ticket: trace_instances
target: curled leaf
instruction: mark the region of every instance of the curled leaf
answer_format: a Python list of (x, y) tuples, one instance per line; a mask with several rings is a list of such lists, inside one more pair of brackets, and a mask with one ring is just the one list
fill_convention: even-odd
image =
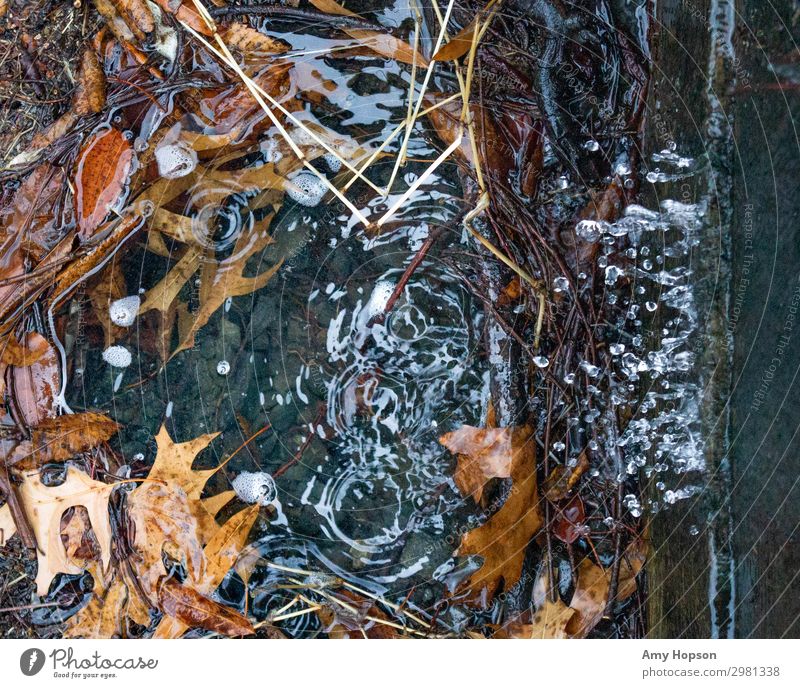
[(234, 610), (218, 603), (203, 595), (192, 588), (180, 584), (172, 578), (166, 578), (161, 581), (158, 591), (159, 606), (165, 613), (191, 628), (201, 628), (228, 636), (240, 636), (254, 634), (254, 628), (248, 619)]
[[(48, 418), (56, 417), (55, 401), (60, 391), (60, 368), (57, 354), (52, 345), (46, 344), (47, 350), (29, 365), (11, 367), (14, 401), (23, 422), (30, 427), (35, 427)], [(24, 340), (24, 346), (28, 349), (37, 349), (43, 346), (42, 341), (43, 337), (37, 333), (28, 333)]]

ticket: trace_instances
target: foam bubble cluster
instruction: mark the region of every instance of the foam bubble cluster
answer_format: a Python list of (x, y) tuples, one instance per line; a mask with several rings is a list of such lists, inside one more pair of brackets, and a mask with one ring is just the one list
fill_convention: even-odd
[(326, 153), (324, 156), (324, 160), (329, 168), (333, 173), (337, 173), (341, 170), (342, 166), (342, 161), (337, 157), (331, 153)]
[(196, 168), (198, 161), (197, 155), (195, 151), (185, 146), (173, 143), (166, 143), (157, 147), (155, 151), (155, 156), (160, 176), (167, 179), (175, 179), (188, 175)]
[(260, 150), (264, 157), (266, 162), (278, 163), (283, 158), (283, 154), (279, 148), (276, 140), (272, 138), (260, 142)]
[(130, 327), (134, 322), (138, 313), (142, 301), (138, 295), (133, 295), (118, 299), (111, 303), (109, 309), (109, 315), (112, 322), (116, 325), (123, 327)]
[(274, 502), (277, 496), (277, 489), (274, 480), (271, 475), (265, 472), (251, 472), (243, 471), (232, 481), (232, 485), (238, 497), (243, 501), (250, 504), (257, 503), (262, 506), (266, 506)]
[(107, 348), (102, 354), (103, 360), (113, 367), (118, 368), (126, 368), (132, 363), (132, 355), (125, 347), (118, 345), (114, 345)]
[(327, 190), (326, 186), (313, 174), (302, 172), (286, 182), (285, 186), (287, 194), (291, 199), (302, 205), (309, 207), (313, 207), (318, 205), (324, 196)]

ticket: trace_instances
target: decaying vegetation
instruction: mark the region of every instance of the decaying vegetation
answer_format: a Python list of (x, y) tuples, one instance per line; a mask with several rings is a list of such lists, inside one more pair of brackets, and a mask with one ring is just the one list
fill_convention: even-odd
[[(612, 394), (607, 334), (618, 327), (619, 308), (605, 298), (606, 279), (596, 243), (574, 232), (579, 221), (614, 222), (633, 196), (649, 76), (647, 50), (632, 27), (613, 23), (614, 14), (505, 0), (411, 3), (402, 30), (390, 29), (345, 7), (332, 0), (246, 4), (192, 0), (96, 0), (76, 8), (69, 3), (0, 3), (5, 17), (3, 117), (4, 185), (0, 208), (0, 261), (2, 433), (0, 532), (0, 610), (16, 633), (34, 633), (24, 614), (39, 605), (60, 605), (59, 574), (92, 573), (86, 602), (58, 626), (66, 636), (178, 637), (194, 628), (209, 634), (281, 636), (283, 621), (314, 614), (330, 637), (535, 637), (638, 636), (646, 626), (642, 608), (646, 544), (638, 518), (623, 506), (624, 493), (638, 488), (614, 442), (626, 423), (625, 409), (601, 401)], [(144, 475), (126, 476), (111, 443), (118, 423), (90, 407), (70, 408), (64, 391), (76, 365), (70, 360), (67, 325), (74, 300), (88, 301), (107, 348), (126, 325), (112, 319), (108, 308), (131, 293), (118, 263), (134, 245), (174, 261), (166, 277), (139, 296), (138, 315), (146, 319), (146, 343), (165, 363), (194, 346), (196, 337), (229, 298), (267, 289), (285, 259), (254, 265), (275, 240), (270, 226), (301, 170), (319, 180), (324, 203), (340, 203), (370, 233), (388, 232), (411, 197), (444, 165), (456, 165), (464, 194), (459, 221), (430, 233), (410, 261), (376, 322), (388, 316), (432, 247), (470, 235), (473, 264), (450, 260), (502, 336), (502, 360), (518, 362), (511, 373), (493, 370), (492, 400), (485, 427), (463, 426), (439, 438), (456, 459), (455, 485), (482, 515), (480, 524), (459, 535), (453, 554), (480, 562), (446, 597), (423, 607), (413, 600), (383, 598), (330, 572), (267, 563), (281, 578), (291, 600), (262, 620), (222, 602), (215, 592), (232, 571), (246, 584), (260, 556), (247, 545), (265, 507), (238, 504), (234, 491), (212, 480), (231, 457), (210, 468), (194, 468), (196, 457), (216, 438), (213, 432), (179, 444), (161, 427), (155, 460)], [(297, 76), (303, 62), (285, 41), (257, 29), (263, 17), (326, 26), (350, 39), (343, 51), (403, 65), (410, 82), (407, 116), (379, 148), (366, 149), (332, 129), (310, 122), (301, 114), (325, 84)], [(183, 201), (195, 184), (220, 202), (233, 191), (256, 193), (249, 202), (258, 217), (221, 256), (212, 236), (199, 235)], [(411, 138), (421, 126), (440, 152), (412, 182), (399, 187)], [(278, 154), (267, 165), (250, 163), (266, 131), (277, 132)], [(470, 623), (458, 630), (440, 620), (449, 604), (474, 610)], [(380, 216), (365, 214), (365, 199), (394, 192)], [(182, 288), (199, 278), (196, 308), (181, 299)], [(376, 161), (390, 161), (388, 178), (371, 175)], [(54, 44), (66, 62), (62, 72), (46, 52)], [(332, 179), (321, 171), (324, 156), (341, 169)], [(45, 18), (52, 27), (39, 36), (25, 30)], [(624, 261), (626, 238), (612, 238), (613, 249)]]

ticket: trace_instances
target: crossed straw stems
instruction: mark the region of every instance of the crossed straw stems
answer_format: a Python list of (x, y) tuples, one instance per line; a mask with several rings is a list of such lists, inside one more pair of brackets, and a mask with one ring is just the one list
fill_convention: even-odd
[[(436, 62), (435, 56), (445, 40), (450, 40), (446, 28), (455, 0), (449, 0), (443, 17), (435, 0), (432, 5), (441, 26), (418, 95), (415, 100), (418, 47), (422, 17), (415, 0), (410, 3), (415, 16), (412, 65), (406, 117), (368, 157), (359, 168), (344, 158), (314, 131), (285, 108), (266, 91), (245, 74), (218, 32), (216, 24), (201, 0), (193, 0), (195, 7), (211, 33), (217, 47), (183, 21), (182, 26), (210, 52), (235, 71), (301, 163), (312, 173), (368, 228), (373, 224), (344, 194), (358, 178), (383, 197), (389, 195), (400, 168), (406, 161), (408, 144), (415, 125), (419, 118), (459, 97), (463, 100), (458, 132), (453, 141), (409, 187), (375, 224), (380, 227), (387, 222), (451, 154), (462, 144), (465, 127), (468, 133), (479, 189), (485, 194), (472, 117), (468, 106), (477, 44), (487, 29), (494, 15), (492, 9), (499, 0), (491, 0), (482, 12), (488, 16), (483, 22), (475, 20), (471, 44), (467, 59), (466, 78), (462, 73), (457, 57), (453, 61), (460, 92), (424, 109), (422, 105)], [(340, 191), (309, 160), (278, 119), (273, 110), (277, 110), (327, 152), (341, 162), (353, 174)], [(405, 132), (390, 178), (385, 188), (378, 187), (364, 174), (381, 153), (401, 132)]]

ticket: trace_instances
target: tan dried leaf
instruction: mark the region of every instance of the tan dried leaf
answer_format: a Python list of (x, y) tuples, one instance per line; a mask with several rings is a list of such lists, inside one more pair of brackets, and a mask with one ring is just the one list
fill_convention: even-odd
[(511, 434), (506, 428), (494, 429), (477, 428), (469, 426), (462, 427), (441, 437), (439, 441), (451, 452), (457, 455), (457, 464), (454, 479), (459, 490), (466, 496), (472, 496), (476, 502), (480, 502), (485, 484), (492, 478), (510, 478), (513, 450), (511, 446)]
[(50, 487), (43, 485), (38, 474), (25, 475), (20, 490), (20, 500), (36, 536), (38, 568), (36, 580), (38, 595), (46, 595), (53, 579), (58, 573), (77, 574), (84, 570), (70, 561), (61, 538), (61, 517), (68, 508), (78, 506), (85, 507), (100, 550), (100, 558), (104, 569), (108, 568), (111, 557), (111, 528), (108, 513), (108, 503), (115, 485), (98, 482), (73, 467), (68, 466), (66, 480), (61, 485)]
[[(245, 545), (250, 531), (258, 515), (259, 507), (254, 505), (239, 512), (222, 525), (203, 550), (206, 560), (206, 576), (194, 586), (198, 593), (210, 596), (219, 586), (227, 574), (234, 566)], [(152, 638), (178, 638), (188, 629), (187, 625), (176, 618), (164, 617), (155, 630)]]
[(533, 612), (528, 612), (506, 623), (495, 633), (494, 637), (499, 638), (552, 639), (564, 639), (569, 637), (566, 628), (570, 621), (576, 613), (573, 609), (569, 608), (558, 598), (554, 603), (548, 599), (540, 608)]

